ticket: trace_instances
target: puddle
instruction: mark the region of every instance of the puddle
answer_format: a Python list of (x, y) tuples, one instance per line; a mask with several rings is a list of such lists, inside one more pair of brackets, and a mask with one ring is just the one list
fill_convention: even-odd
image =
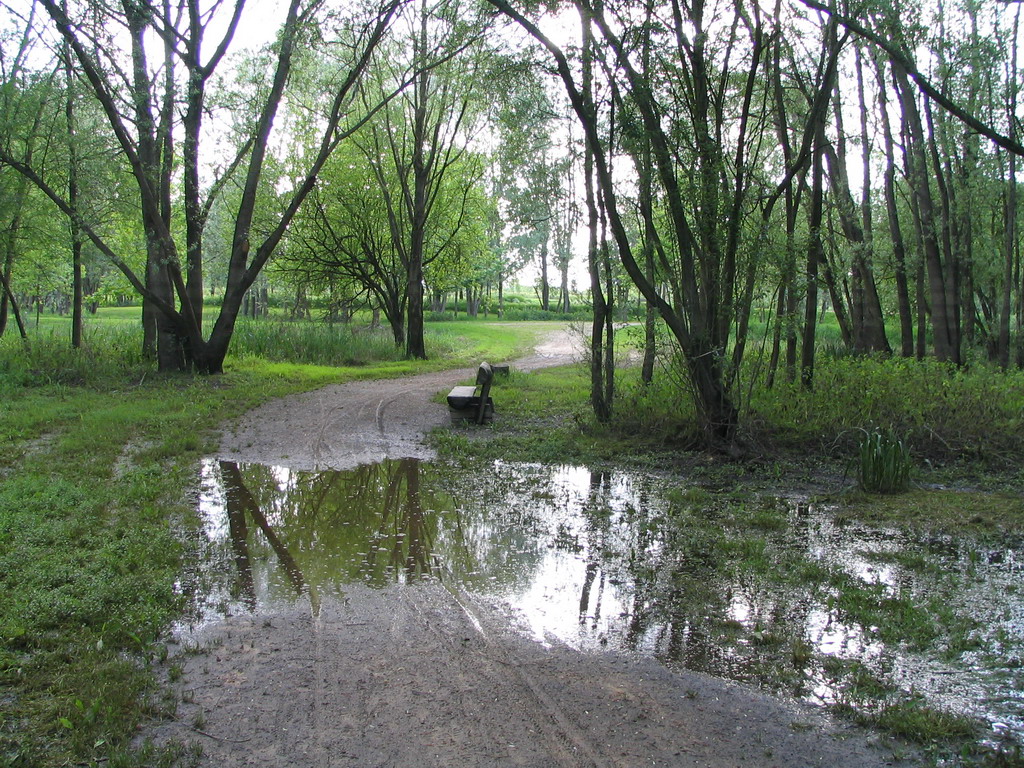
[[(234, 612), (271, 612), (276, 605), (309, 599), (315, 609), (325, 595), (343, 596), (347, 584), (410, 584), (432, 578), (485, 600), (505, 604), (539, 642), (563, 642), (583, 650), (612, 648), (656, 657), (666, 664), (748, 682), (817, 703), (870, 709), (895, 696), (921, 696), (929, 705), (982, 718), (992, 727), (992, 741), (1024, 736), (1024, 604), (1019, 589), (1024, 550), (1019, 542), (999, 548), (837, 522), (829, 510), (782, 499), (733, 501), (642, 474), (593, 472), (583, 467), (493, 463), (469, 466), (404, 459), (344, 471), (298, 472), (288, 468), (204, 461), (199, 509), (205, 532), (201, 566), (181, 588), (195, 599), (193, 627)], [(877, 691), (864, 695), (866, 678), (880, 683)]]

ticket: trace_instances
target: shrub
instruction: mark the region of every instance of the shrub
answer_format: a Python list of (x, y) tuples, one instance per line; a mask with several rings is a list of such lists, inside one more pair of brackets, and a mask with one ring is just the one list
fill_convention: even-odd
[(563, 313), (552, 311), (546, 311), (538, 307), (511, 307), (506, 304), (501, 319), (508, 321), (541, 321), (548, 320), (569, 321), (589, 318), (589, 308), (581, 308), (569, 313)]
[(136, 379), (142, 377), (151, 365), (142, 357), (141, 336), (137, 327), (126, 324), (113, 324), (102, 328), (96, 327), (86, 329), (82, 347), (78, 349), (70, 348), (68, 335), (53, 329), (33, 334), (27, 344), (12, 334), (0, 339), (0, 385), (14, 386), (71, 385), (93, 386), (109, 380)]
[(744, 422), (748, 429), (756, 428), (760, 437), (770, 436), (775, 442), (854, 452), (857, 444), (843, 435), (853, 435), (867, 423), (895, 432), (913, 453), (941, 461), (966, 458), (1013, 462), (1024, 446), (1020, 427), (1024, 422), (1024, 371), (1002, 372), (985, 364), (962, 368), (931, 360), (867, 357), (823, 359), (816, 370), (813, 389), (807, 390), (797, 382), (776, 379), (775, 386), (768, 390), (760, 379), (748, 385), (750, 396)]

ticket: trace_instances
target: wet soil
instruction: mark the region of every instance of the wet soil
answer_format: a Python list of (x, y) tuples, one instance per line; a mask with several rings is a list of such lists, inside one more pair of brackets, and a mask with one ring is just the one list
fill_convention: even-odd
[[(583, 654), (549, 637), (546, 643), (529, 638), (508, 605), (432, 580), (380, 587), (349, 583), (341, 593), (305, 595), (299, 600), (181, 628), (170, 664), (179, 701), (176, 720), (155, 724), (142, 735), (158, 742), (173, 740), (202, 746), (201, 764), (213, 766), (643, 766), (875, 766), (899, 764), (893, 746), (866, 732), (832, 721), (818, 710), (698, 673), (670, 671), (657, 662), (609, 650)], [(218, 458), (303, 469), (342, 469), (386, 458), (431, 457), (421, 438), (425, 430), (448, 423), (447, 407), (433, 402), (435, 394), (474, 374), (467, 370), (337, 386), (264, 405), (226, 432)], [(571, 356), (568, 335), (549, 342), (524, 368), (567, 362)]]

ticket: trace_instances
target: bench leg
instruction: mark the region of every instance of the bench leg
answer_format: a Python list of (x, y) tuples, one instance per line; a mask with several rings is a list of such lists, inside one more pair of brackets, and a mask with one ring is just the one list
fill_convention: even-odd
[(479, 403), (476, 422), (479, 425), (483, 423), (484, 417), (486, 410), (487, 402), (489, 395), (490, 383), (489, 381), (481, 386), (480, 405)]

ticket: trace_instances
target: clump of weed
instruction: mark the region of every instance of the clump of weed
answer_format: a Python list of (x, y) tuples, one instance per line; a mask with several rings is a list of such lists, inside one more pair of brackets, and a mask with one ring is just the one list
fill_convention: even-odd
[(911, 464), (909, 451), (905, 444), (892, 431), (864, 430), (860, 441), (858, 455), (858, 479), (861, 489), (871, 493), (899, 493), (909, 489), (910, 468)]
[(887, 732), (924, 744), (933, 744), (937, 742), (956, 743), (967, 741), (978, 735), (978, 724), (968, 717), (926, 705), (921, 697), (910, 696), (884, 706), (869, 720)]
[(834, 712), (847, 716), (864, 725), (870, 726), (929, 749), (937, 756), (944, 756), (959, 748), (966, 752), (972, 752), (979, 733), (979, 722), (965, 715), (928, 705), (921, 695), (912, 691), (903, 690), (882, 679), (860, 662), (831, 657), (823, 662), (822, 671), (832, 688), (835, 699), (831, 707)]
[(5, 387), (24, 388), (50, 385), (67, 386), (107, 386), (113, 382), (142, 380), (151, 367), (151, 363), (143, 358), (138, 331), (126, 325), (87, 330), (81, 349), (72, 348), (67, 338), (50, 328), (35, 334), (26, 343), (12, 337), (0, 339), (0, 391)]

